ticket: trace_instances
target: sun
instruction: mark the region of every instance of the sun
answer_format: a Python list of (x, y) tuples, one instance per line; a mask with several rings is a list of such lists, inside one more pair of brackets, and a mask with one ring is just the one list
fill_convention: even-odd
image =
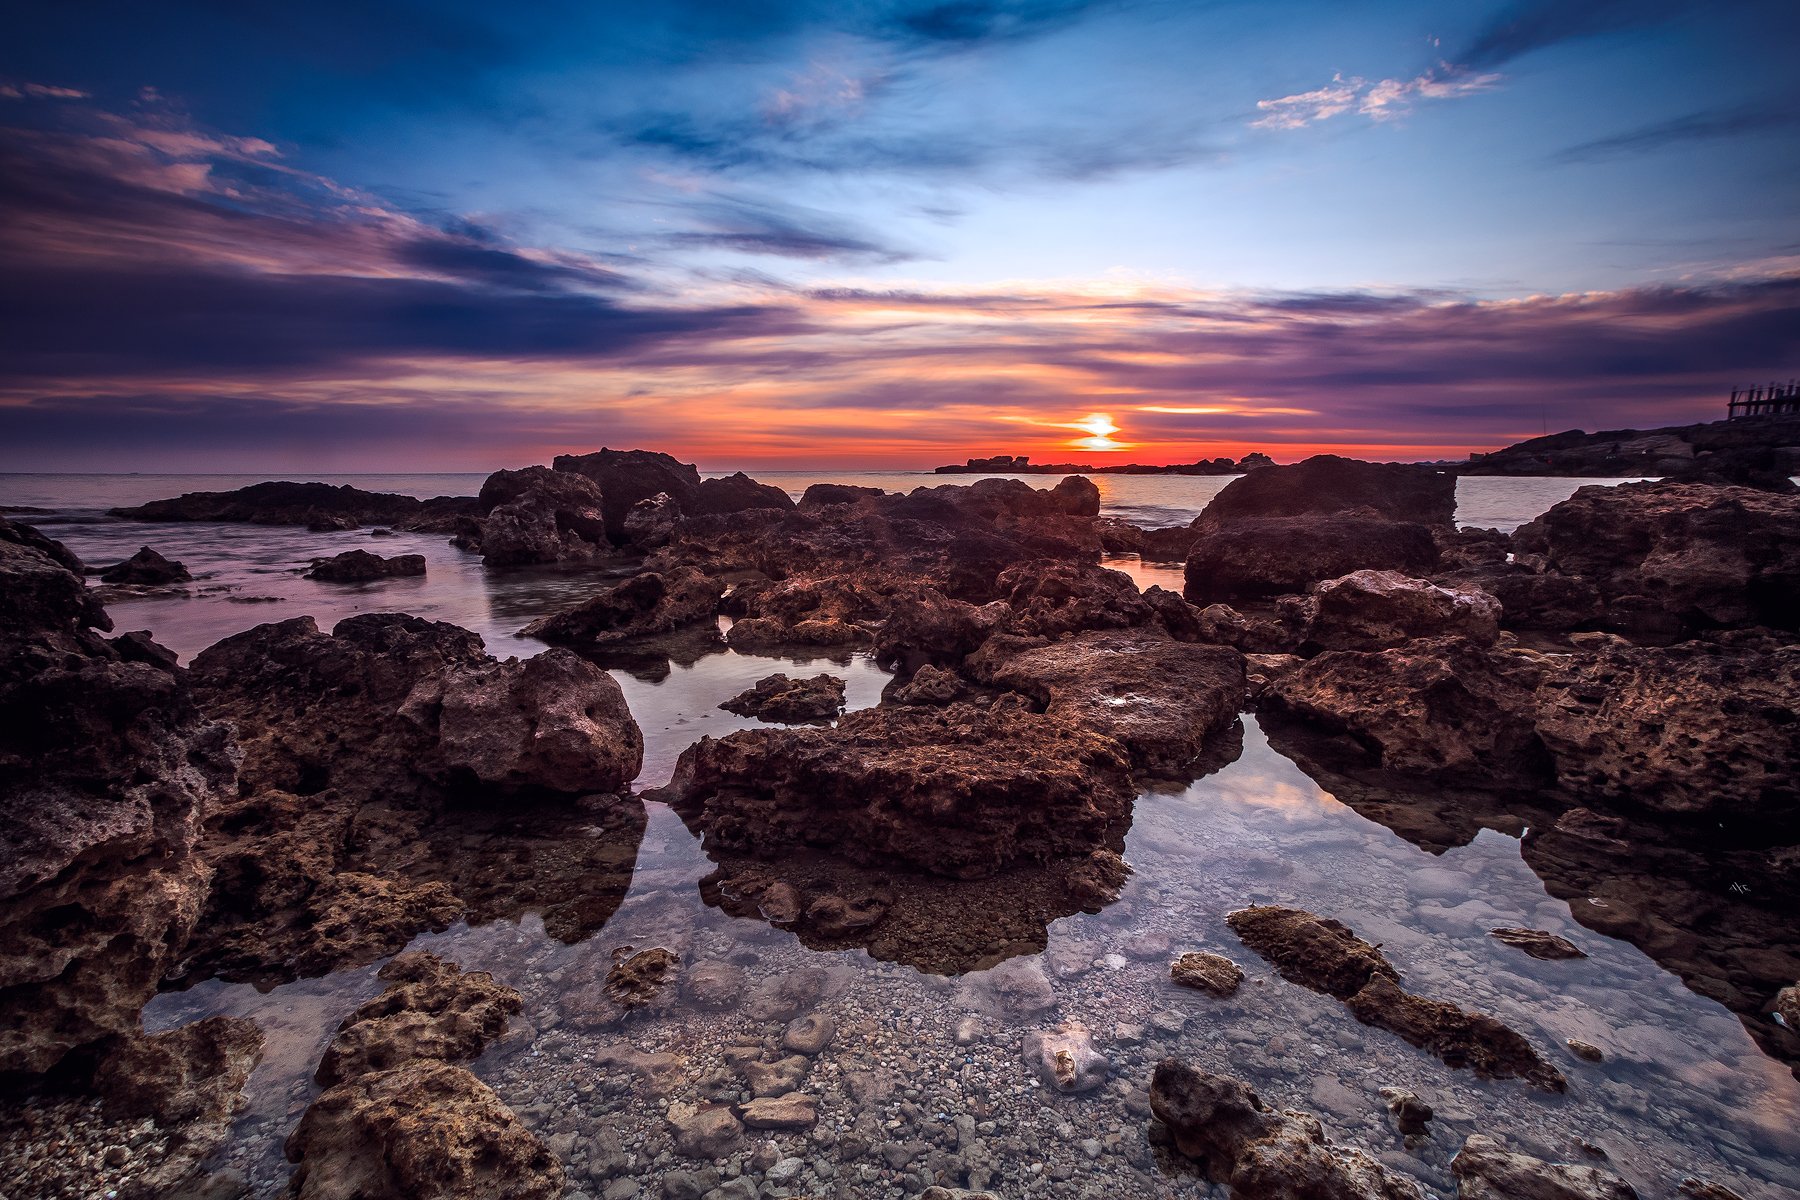
[(1111, 435), (1121, 431), (1108, 414), (1094, 413), (1072, 423), (1066, 427), (1086, 432), (1089, 436), (1076, 439), (1071, 443), (1075, 447), (1092, 451), (1112, 451), (1126, 449), (1126, 444), (1113, 439)]

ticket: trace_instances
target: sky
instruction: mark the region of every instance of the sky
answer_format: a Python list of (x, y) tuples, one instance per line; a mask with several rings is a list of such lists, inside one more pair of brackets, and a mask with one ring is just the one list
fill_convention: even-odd
[(1551, 430), (1644, 427), (1716, 418), (1732, 386), (1800, 376), (1800, 7), (1787, 0), (1255, 0), (668, 0), (658, 5), (327, 0), (285, 5), (89, 3), (21, 7), (0, 47), (0, 470), (353, 471), (489, 470), (605, 446), (663, 449), (705, 468), (927, 467), (976, 455), (1024, 452), (1039, 461), (1168, 463), (1261, 451), (1285, 462), (1322, 450), (1390, 460), (1457, 458)]

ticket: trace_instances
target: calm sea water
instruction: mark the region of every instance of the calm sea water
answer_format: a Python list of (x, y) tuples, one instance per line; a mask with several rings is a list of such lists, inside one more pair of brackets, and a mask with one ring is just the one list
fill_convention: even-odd
[[(558, 1145), (574, 1195), (597, 1197), (626, 1177), (657, 1197), (667, 1171), (700, 1165), (669, 1157), (662, 1111), (673, 1100), (694, 1100), (733, 1044), (778, 1036), (781, 1023), (678, 1005), (615, 1031), (583, 1028), (579, 983), (618, 946), (674, 943), (687, 963), (724, 960), (743, 966), (752, 988), (803, 968), (824, 968), (829, 983), (817, 1008), (840, 1028), (805, 1086), (820, 1099), (820, 1130), (770, 1135), (778, 1158), (804, 1160), (798, 1180), (772, 1189), (745, 1153), (727, 1164), (770, 1194), (838, 1194), (904, 1200), (924, 1187), (910, 1169), (841, 1151), (843, 1135), (866, 1118), (890, 1144), (941, 1143), (993, 1168), (993, 1190), (1013, 1198), (1208, 1197), (1196, 1177), (1163, 1174), (1145, 1141), (1144, 1089), (1156, 1060), (1174, 1054), (1247, 1079), (1273, 1104), (1318, 1112), (1334, 1140), (1364, 1148), (1446, 1197), (1456, 1190), (1447, 1165), (1469, 1132), (1499, 1133), (1539, 1156), (1590, 1162), (1580, 1143), (1595, 1147), (1650, 1200), (1674, 1200), (1686, 1175), (1711, 1177), (1752, 1200), (1800, 1196), (1800, 1082), (1758, 1050), (1731, 1012), (1692, 991), (1640, 949), (1588, 931), (1525, 865), (1517, 839), (1489, 829), (1464, 846), (1432, 854), (1340, 803), (1272, 747), (1248, 717), (1243, 752), (1234, 764), (1185, 788), (1153, 788), (1140, 795), (1125, 852), (1135, 871), (1117, 904), (1051, 922), (1046, 951), (1011, 960), (1043, 968), (1056, 996), (1052, 1010), (1024, 1015), (995, 1002), (991, 970), (944, 978), (853, 950), (818, 952), (759, 921), (732, 918), (704, 903), (698, 885), (713, 865), (675, 814), (652, 802), (642, 840), (624, 851), (630, 879), (617, 914), (573, 946), (549, 936), (536, 913), (422, 936), (414, 943), (495, 975), (527, 998), (516, 1033), (474, 1066), (529, 1125)], [(310, 613), (325, 627), (354, 612), (403, 610), (475, 629), (500, 656), (536, 653), (515, 631), (535, 617), (582, 600), (606, 579), (595, 570), (491, 573), (440, 537), (231, 525), (149, 525), (101, 519), (105, 507), (253, 482), (253, 477), (0, 475), (0, 504), (54, 509), (28, 518), (93, 564), (107, 564), (148, 543), (195, 572), (186, 587), (119, 595), (108, 604), (119, 629), (146, 629), (186, 657), (221, 637), (265, 621)], [(1291, 904), (1342, 919), (1389, 954), (1413, 990), (1499, 1015), (1571, 1076), (1568, 1096), (1549, 1098), (1511, 1081), (1484, 1083), (1355, 1020), (1341, 1004), (1283, 981), (1229, 934), (1223, 914), (1252, 901)], [(282, 1195), (287, 1175), (280, 1145), (317, 1091), (311, 1073), (340, 1020), (379, 987), (372, 966), (265, 989), (214, 982), (158, 998), (144, 1015), (152, 1030), (223, 1012), (257, 1019), (270, 1040), (234, 1138), (219, 1161), (246, 1171), (256, 1197)], [(755, 725), (715, 706), (769, 672), (831, 673), (845, 680), (850, 708), (874, 705), (888, 677), (865, 655), (763, 658), (722, 650), (653, 678), (614, 672), (646, 737), (641, 789), (666, 782), (680, 752), (700, 737)], [(1021, 1059), (1023, 1034), (1066, 1018), (1085, 1022), (1114, 1066), (1109, 1086), (1077, 1097), (1046, 1091)], [(1227, 479), (1101, 476), (1104, 510), (1150, 525), (1189, 520)], [(1591, 480), (1460, 480), (1458, 517), (1465, 523), (1513, 528)], [(427, 556), (428, 576), (363, 585), (315, 584), (297, 574), (311, 558), (358, 546)], [(1168, 959), (1187, 949), (1210, 949), (1239, 961), (1249, 977), (1236, 997), (1221, 1002), (1169, 984)], [(1591, 955), (1575, 962), (1540, 963), (1486, 936), (1497, 925), (1529, 925), (1567, 935)], [(667, 1096), (641, 1095), (618, 1069), (596, 1065), (619, 1048), (672, 1054), (680, 1069)], [(1383, 1085), (1415, 1089), (1439, 1112), (1429, 1138), (1409, 1146), (1394, 1133), (1377, 1092)], [(344, 476), (327, 480), (424, 496), (473, 492), (477, 475)], [(843, 472), (762, 474), (794, 494), (825, 479), (899, 489), (971, 478)], [(864, 1072), (892, 1074), (891, 1096), (860, 1099), (846, 1081)], [(1146, 582), (1179, 585), (1179, 568), (1119, 561)], [(1570, 1036), (1603, 1047), (1606, 1062), (1587, 1065), (1561, 1049)], [(978, 912), (946, 912), (979, 941)]]

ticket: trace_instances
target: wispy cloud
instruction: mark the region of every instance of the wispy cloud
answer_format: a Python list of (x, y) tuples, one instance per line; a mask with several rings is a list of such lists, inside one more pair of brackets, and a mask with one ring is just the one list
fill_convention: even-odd
[(1701, 111), (1646, 125), (1614, 135), (1573, 145), (1552, 156), (1554, 161), (1569, 163), (1589, 162), (1656, 151), (1672, 145), (1714, 141), (1793, 127), (1800, 123), (1800, 112), (1790, 102), (1770, 105), (1750, 105), (1729, 109)]
[(1396, 119), (1411, 111), (1417, 102), (1454, 99), (1491, 90), (1504, 80), (1498, 73), (1471, 73), (1447, 63), (1411, 79), (1387, 78), (1371, 82), (1364, 78), (1335, 75), (1328, 85), (1311, 91), (1257, 101), (1257, 109), (1265, 115), (1250, 122), (1253, 128), (1288, 130), (1298, 129), (1351, 112), (1378, 122)]
[(89, 93), (77, 89), (31, 82), (0, 84), (0, 98), (17, 100), (26, 99), (51, 99), (74, 100), (89, 98)]

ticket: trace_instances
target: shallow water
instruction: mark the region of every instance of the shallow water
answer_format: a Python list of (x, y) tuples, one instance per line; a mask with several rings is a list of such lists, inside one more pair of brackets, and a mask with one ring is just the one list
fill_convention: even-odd
[[(1433, 855), (1341, 804), (1275, 750), (1247, 717), (1242, 755), (1194, 785), (1151, 789), (1140, 796), (1124, 851), (1135, 872), (1116, 904), (1049, 923), (1046, 950), (952, 979), (850, 950), (810, 951), (792, 935), (707, 905), (697, 884), (714, 866), (676, 815), (657, 803), (617, 848), (630, 873), (618, 911), (573, 945), (549, 934), (536, 910), (415, 939), (470, 969), (488, 969), (527, 997), (523, 1019), (474, 1067), (565, 1160), (572, 1194), (596, 1197), (616, 1178), (636, 1179), (654, 1197), (665, 1172), (699, 1166), (671, 1155), (661, 1115), (672, 1100), (697, 1099), (730, 1045), (778, 1037), (782, 1020), (750, 1015), (760, 983), (816, 968), (826, 973), (816, 1009), (839, 1024), (804, 1089), (820, 1097), (819, 1128), (769, 1139), (804, 1165), (782, 1192), (899, 1198), (922, 1190), (921, 1165), (936, 1165), (1008, 1197), (1207, 1196), (1207, 1186), (1160, 1163), (1146, 1139), (1145, 1089), (1155, 1061), (1172, 1053), (1249, 1080), (1270, 1103), (1315, 1111), (1336, 1140), (1368, 1149), (1443, 1197), (1455, 1192), (1446, 1164), (1469, 1132), (1500, 1133), (1541, 1157), (1598, 1163), (1578, 1143), (1598, 1147), (1646, 1198), (1671, 1197), (1689, 1173), (1711, 1178), (1754, 1200), (1800, 1195), (1800, 1081), (1756, 1048), (1737, 1019), (1632, 946), (1588, 931), (1525, 865), (1516, 839), (1486, 830), (1466, 845)], [(196, 572), (196, 583), (165, 598), (123, 597), (108, 605), (120, 629), (146, 628), (184, 655), (258, 622), (310, 613), (325, 627), (354, 612), (403, 610), (469, 627), (502, 656), (540, 649), (514, 632), (532, 618), (582, 599), (605, 578), (595, 571), (492, 574), (437, 536), (316, 533), (286, 527), (42, 522), (89, 562), (110, 563), (147, 542)], [(1338, 1002), (1283, 981), (1228, 931), (1224, 913), (1251, 902), (1284, 902), (1338, 918), (1385, 949), (1413, 991), (1495, 1014), (1522, 1032), (1571, 1079), (1567, 1097), (1545, 1096), (1516, 1081), (1482, 1083), (1353, 1018)], [(157, 999), (144, 1017), (156, 1029), (220, 1012), (254, 1017), (270, 1038), (235, 1139), (220, 1161), (244, 1167), (261, 1197), (279, 1195), (287, 1178), (280, 1145), (316, 1092), (310, 1076), (340, 1019), (379, 988), (374, 965), (266, 990), (214, 981)], [(640, 789), (664, 783), (680, 751), (698, 737), (756, 725), (714, 707), (768, 672), (828, 672), (846, 679), (850, 708), (874, 704), (887, 677), (863, 655), (772, 660), (722, 650), (663, 672), (616, 673), (647, 741)], [(583, 1002), (615, 946), (677, 948), (687, 965), (726, 960), (745, 969), (751, 1003), (721, 1012), (677, 1006), (596, 1027)], [(1065, 1019), (1085, 1021), (1114, 1068), (1105, 1089), (1070, 1097), (1043, 1088), (1020, 1057), (1023, 1033)], [(428, 556), (428, 576), (369, 585), (314, 584), (295, 573), (311, 558), (359, 545)], [(1458, 500), (1489, 514), (1486, 525), (1527, 518), (1587, 481), (1461, 480)], [(1209, 949), (1237, 960), (1248, 976), (1237, 995), (1222, 1001), (1168, 983), (1169, 960), (1187, 949)], [(1426, 1142), (1410, 1148), (1394, 1133), (1376, 1092), (1383, 1085), (1417, 1090), (1439, 1113)], [(1033, 1014), (1007, 1010), (989, 981), (1024, 964), (1041, 968), (1054, 985), (1055, 1008)], [(1486, 936), (1506, 924), (1560, 932), (1591, 957), (1541, 963)], [(617, 1047), (674, 1055), (667, 1077), (618, 1066)], [(1179, 567), (1109, 559), (1147, 584), (1180, 587)], [(1570, 1036), (1602, 1047), (1606, 1061), (1589, 1065), (1562, 1049)], [(973, 904), (954, 913), (978, 943), (985, 909)], [(1106, 483), (1221, 484), (1174, 477), (1106, 477)], [(877, 1150), (850, 1156), (840, 1143), (860, 1127)], [(9, 479), (0, 479), (0, 504), (34, 503), (30, 497)], [(979, 1022), (966, 1046), (955, 1035), (968, 1016)], [(895, 1087), (880, 1098), (867, 1085), (886, 1074)], [(160, 484), (108, 504), (169, 493)], [(47, 507), (76, 507), (40, 488)], [(733, 1162), (746, 1172), (753, 1137)]]

